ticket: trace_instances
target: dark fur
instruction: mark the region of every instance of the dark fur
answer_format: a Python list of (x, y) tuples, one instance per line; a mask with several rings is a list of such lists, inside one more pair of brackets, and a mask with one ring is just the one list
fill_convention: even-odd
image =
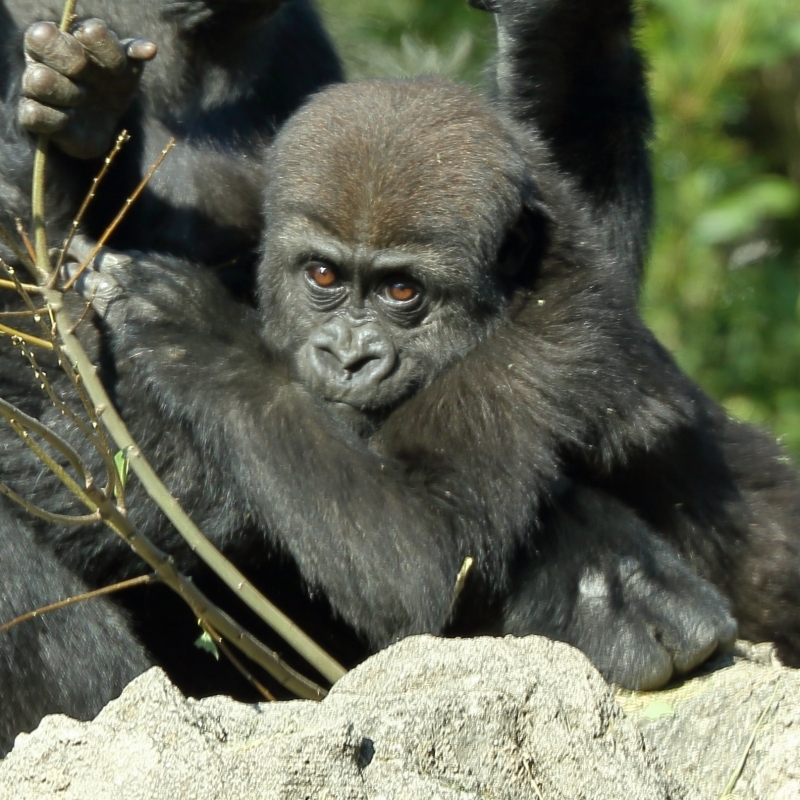
[[(342, 77), (339, 62), (309, 0), (243, 0), (176, 2), (161, 0), (129, 3), (110, 0), (82, 0), (79, 6), (80, 19), (98, 17), (108, 22), (120, 38), (145, 37), (158, 43), (158, 57), (144, 69), (141, 88), (119, 124), (133, 135), (89, 210), (84, 229), (89, 236), (99, 237), (171, 137), (179, 142), (128, 215), (112, 242), (117, 247), (176, 254), (224, 270), (222, 278), (239, 291), (252, 286), (253, 254), (261, 233), (260, 207), (263, 179), (260, 163), (263, 150), (276, 129), (309, 94)], [(11, 15), (18, 32), (2, 31), (6, 44), (0, 58), (12, 66), (2, 90), (8, 101), (0, 110), (0, 192), (3, 198), (0, 223), (14, 230), (12, 214), (28, 220), (32, 138), (18, 129), (15, 117), (24, 30), (36, 20), (60, 18), (60, 0), (2, 0), (0, 14)], [(65, 157), (54, 145), (50, 154), (51, 192), (48, 205), (51, 239), (57, 245), (102, 162), (97, 159), (82, 161)]]
[[(751, 428), (732, 422), (681, 373), (642, 323), (635, 309), (636, 283), (649, 222), (649, 180), (643, 142), (650, 125), (638, 58), (630, 43), (628, 2), (503, 2), (509, 49), (500, 52), (499, 75), (517, 71), (515, 84), (500, 82), (495, 108), (459, 88), (437, 81), (366, 83), (327, 91), (288, 123), (270, 156), (259, 314), (230, 301), (214, 278), (179, 259), (145, 258), (103, 277), (122, 287), (104, 313), (116, 374), (116, 399), (144, 451), (208, 536), (346, 663), (409, 633), (545, 633), (581, 646), (607, 675), (630, 685), (656, 685), (700, 662), (733, 636), (728, 601), (748, 637), (778, 640), (786, 659), (798, 658), (800, 596), (796, 475), (771, 442)], [(332, 406), (297, 377), (307, 371), (302, 346), (328, 316), (309, 305), (302, 277), (311, 229), (343, 243), (407, 254), (411, 275), (438, 299), (427, 327), (380, 322), (410, 370), (373, 405)], [(212, 661), (186, 657), (197, 634), (191, 615), (165, 594), (141, 593), (126, 597), (138, 636), (187, 692), (232, 690)], [(58, 530), (31, 523), (31, 537), (52, 547), (62, 568), (90, 586), (141, 571), (123, 543), (104, 530)], [(2, 434), (3, 474), (30, 498), (62, 512), (74, 503), (11, 435)], [(202, 584), (208, 577), (134, 482), (128, 499), (133, 521)], [(3, 387), (63, 432), (66, 423), (12, 379), (26, 377), (12, 361), (0, 362)], [(548, 59), (523, 61), (545, 43), (562, 41), (587, 58), (565, 60), (552, 75)], [(360, 257), (338, 265), (353, 284), (380, 281)], [(477, 561), (452, 615), (454, 580), (466, 555)], [(84, 674), (62, 660), (63, 681), (77, 699)], [(620, 114), (592, 115), (565, 114), (577, 99), (594, 109), (621, 106)], [(3, 703), (21, 728), (28, 719), (4, 690)], [(80, 630), (92, 630), (93, 621), (77, 608), (69, 614)], [(67, 710), (82, 716), (94, 710), (76, 700)], [(578, 154), (579, 141), (596, 143), (590, 157)], [(45, 697), (36, 711), (63, 710)]]
[[(84, 231), (95, 238), (113, 217), (172, 135), (179, 145), (162, 166), (112, 241), (119, 246), (180, 255), (215, 267), (221, 278), (237, 293), (250, 294), (261, 224), (262, 152), (275, 131), (308, 94), (342, 77), (339, 62), (309, 0), (205, 2), (116, 2), (112, 0), (80, 0), (79, 20), (94, 16), (107, 20), (120, 37), (148, 37), (159, 44), (159, 57), (144, 70), (141, 87), (119, 125), (131, 131), (132, 141), (124, 148), (84, 224)], [(110, 602), (96, 601), (79, 609), (70, 609), (4, 633), (0, 669), (0, 696), (4, 708), (0, 730), (0, 754), (8, 749), (16, 731), (32, 729), (45, 712), (60, 711), (82, 719), (92, 716), (152, 661), (135, 638), (130, 623)], [(89, 551), (106, 550), (95, 566), (80, 565), (87, 552), (51, 553), (51, 547), (34, 547), (36, 525), (0, 497), (0, 619), (6, 621), (26, 611), (85, 590), (81, 575), (97, 585), (116, 571), (127, 574), (141, 569), (127, 549), (101, 532), (86, 532)], [(16, 216), (22, 218), (30, 231), (30, 183), (34, 140), (17, 125), (23, 32), (29, 25), (41, 19), (60, 20), (61, 0), (0, 0), (0, 225), (14, 233)], [(47, 212), (52, 243), (60, 242), (101, 162), (79, 161), (50, 146)], [(2, 422), (0, 429), (0, 475), (23, 490), (54, 492), (62, 505), (70, 502), (29, 457)], [(31, 373), (6, 339), (0, 341), (0, 395), (35, 414), (53, 417), (31, 379)], [(188, 482), (198, 466), (187, 449), (174, 474)], [(143, 421), (153, 412), (148, 403), (130, 399)], [(0, 293), (0, 310), (18, 307), (12, 293)], [(175, 656), (176, 660), (194, 660), (192, 638), (186, 638), (188, 651)], [(150, 528), (163, 525), (153, 509), (145, 512)], [(13, 264), (13, 256), (0, 242), (0, 256)], [(114, 367), (108, 364), (107, 378), (113, 391)], [(210, 691), (208, 683), (199, 678), (196, 691)], [(173, 641), (168, 645), (174, 653), (181, 648)]]

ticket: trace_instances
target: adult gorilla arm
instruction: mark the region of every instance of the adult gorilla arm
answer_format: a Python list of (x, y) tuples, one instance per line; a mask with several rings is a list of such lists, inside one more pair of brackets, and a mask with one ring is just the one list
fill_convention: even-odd
[(635, 291), (647, 252), (652, 216), (652, 185), (648, 146), (652, 125), (642, 58), (634, 44), (635, 15), (632, 0), (469, 0), (470, 4), (496, 14), (499, 41), (493, 78), (495, 97), (513, 116), (545, 139), (559, 169), (574, 178), (585, 197), (607, 245), (621, 269), (620, 274)]
[[(11, 74), (3, 74), (3, 94), (8, 100), (0, 104), (0, 225), (16, 237), (15, 220), (21, 218), (30, 234), (32, 168), (38, 134), (51, 136), (57, 146), (52, 148), (47, 179), (47, 203), (49, 231), (54, 244), (61, 241), (91, 178), (84, 163), (62, 155), (61, 150), (84, 159), (105, 155), (110, 148), (121, 118), (135, 94), (144, 62), (155, 56), (155, 45), (147, 40), (134, 40), (123, 43), (99, 20), (90, 20), (74, 28), (74, 35), (61, 33), (53, 22), (31, 24), (24, 35), (13, 28), (3, 40), (0, 58)], [(0, 242), (0, 256), (11, 263), (15, 261), (6, 245)], [(24, 47), (26, 59), (24, 70), (19, 56)], [(99, 169), (97, 162), (92, 160), (92, 169)]]
[[(81, 0), (80, 19), (70, 34), (55, 33), (54, 25), (37, 22), (50, 11), (44, 2), (5, 0), (18, 34), (4, 37), (1, 59), (9, 66), (3, 91), (0, 179), (11, 192), (11, 200), (0, 203), (0, 212), (27, 220), (26, 201), (15, 202), (14, 196), (29, 197), (34, 134), (42, 132), (54, 135), (49, 162), (51, 195), (48, 206), (53, 241), (56, 245), (99, 168), (117, 133), (124, 127), (132, 135), (84, 219), (84, 231), (97, 239), (172, 136), (179, 142), (115, 234), (116, 246), (172, 253), (215, 266), (239, 260), (243, 279), (247, 281), (260, 231), (259, 198), (263, 187), (260, 163), (263, 147), (278, 126), (307, 95), (342, 77), (339, 62), (309, 0), (195, 0), (188, 2), (111, 3), (107, 0)], [(143, 46), (140, 36), (158, 44), (159, 57), (142, 72)]]

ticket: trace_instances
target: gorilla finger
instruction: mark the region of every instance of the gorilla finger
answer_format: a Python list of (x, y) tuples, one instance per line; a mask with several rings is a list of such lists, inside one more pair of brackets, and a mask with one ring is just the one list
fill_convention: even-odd
[(665, 646), (673, 652), (673, 662), (677, 673), (682, 674), (688, 673), (709, 659), (713, 654), (729, 651), (735, 642), (738, 630), (737, 622), (731, 617), (727, 617), (718, 621), (714, 625), (710, 620), (696, 627), (688, 636), (683, 647), (676, 647), (672, 642), (664, 641)]
[(78, 233), (73, 237), (67, 252), (67, 256), (69, 261), (83, 262), (89, 258), (97, 242), (82, 234)]
[(51, 135), (59, 132), (67, 126), (71, 118), (69, 113), (40, 103), (32, 99), (24, 98), (19, 101), (17, 116), (20, 126), (30, 133), (36, 134)]
[[(133, 254), (129, 252), (117, 251), (107, 247), (103, 247), (94, 255), (91, 267), (96, 271), (112, 271), (116, 269), (127, 267), (134, 259)], [(84, 262), (91, 256), (95, 249), (97, 242), (82, 234), (76, 234), (70, 244), (68, 254), (70, 261)]]
[(100, 67), (113, 73), (121, 71), (125, 67), (127, 59), (125, 50), (115, 33), (102, 20), (93, 18), (83, 21), (74, 30), (74, 36), (83, 46), (90, 55), (91, 59)]
[(584, 651), (606, 680), (628, 689), (646, 691), (659, 688), (667, 684), (674, 674), (674, 666), (670, 655), (653, 636), (647, 625), (636, 619), (609, 619), (603, 631), (594, 632), (587, 641), (579, 642), (577, 646)]
[(157, 44), (147, 39), (140, 38), (131, 40), (124, 40), (122, 44), (129, 59), (142, 62), (146, 62), (152, 60), (157, 54)]
[(78, 107), (85, 97), (85, 91), (64, 75), (41, 63), (32, 62), (25, 69), (22, 79), (22, 91), (25, 96), (45, 104), (64, 107)]
[[(75, 282), (74, 287), (85, 299), (91, 302), (93, 308), (101, 317), (105, 316), (112, 302), (121, 295), (122, 290), (118, 282), (112, 276), (99, 273), (88, 267), (80, 274)], [(62, 267), (62, 275), (68, 280), (78, 273), (80, 266), (79, 262), (69, 262)]]
[(47, 65), (58, 72), (71, 77), (78, 75), (86, 66), (88, 62), (86, 51), (79, 41), (71, 35), (60, 31), (54, 23), (48, 22), (39, 22), (31, 25), (26, 31), (24, 39), (24, 46), (27, 55), (35, 60)]
[(87, 118), (72, 118), (68, 125), (57, 134), (53, 136), (53, 140), (65, 154), (77, 159), (86, 160), (99, 158), (107, 154), (111, 148), (115, 130), (114, 120), (95, 115)]

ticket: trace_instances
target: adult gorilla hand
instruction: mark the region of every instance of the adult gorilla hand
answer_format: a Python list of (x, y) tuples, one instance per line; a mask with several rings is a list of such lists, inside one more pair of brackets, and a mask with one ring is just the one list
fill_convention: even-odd
[(48, 135), (63, 152), (76, 158), (89, 159), (103, 156), (110, 148), (120, 120), (136, 92), (144, 63), (155, 58), (157, 49), (154, 43), (145, 39), (120, 41), (102, 20), (90, 19), (77, 24), (70, 33), (61, 32), (53, 22), (36, 22), (27, 29), (24, 39), (25, 56), (27, 64), (22, 76), (22, 96), (18, 108), (18, 122), (29, 133)]

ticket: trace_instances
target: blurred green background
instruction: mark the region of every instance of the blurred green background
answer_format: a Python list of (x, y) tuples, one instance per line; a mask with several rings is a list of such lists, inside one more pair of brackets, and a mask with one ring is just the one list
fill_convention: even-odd
[[(654, 146), (658, 223), (641, 299), (646, 319), (683, 367), (734, 415), (771, 427), (796, 456), (800, 456), (800, 0), (645, 0), (640, 39), (650, 65), (651, 91), (658, 126)], [(482, 65), (492, 52), (494, 30), (492, 18), (468, 8), (461, 0), (318, 0), (352, 77), (410, 74), (437, 71), (480, 84)]]

